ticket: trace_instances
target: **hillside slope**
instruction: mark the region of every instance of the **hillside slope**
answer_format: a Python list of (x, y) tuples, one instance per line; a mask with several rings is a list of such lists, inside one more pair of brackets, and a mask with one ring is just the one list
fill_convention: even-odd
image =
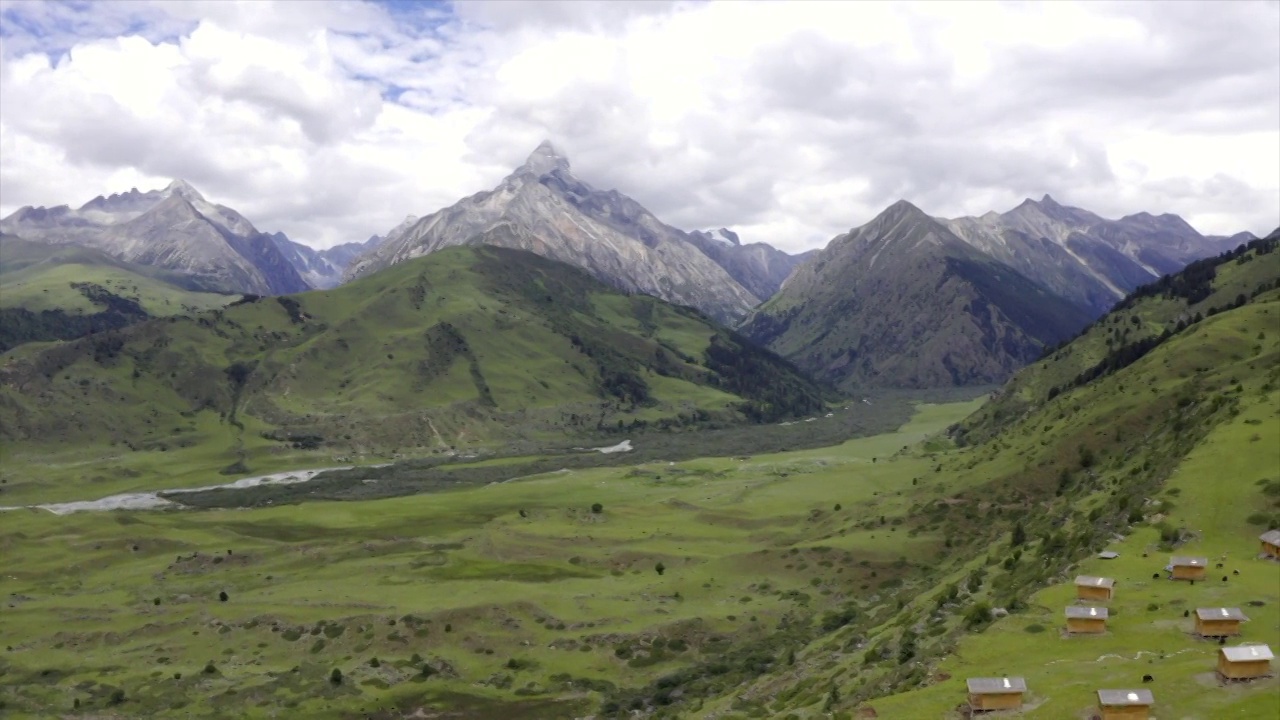
[(797, 269), (780, 293), (756, 310), (742, 326), (744, 334), (778, 352), (812, 374), (846, 389), (867, 386), (918, 388), (991, 384), (1005, 380), (1017, 369), (1040, 354), (1042, 348), (1071, 336), (1089, 321), (1088, 314), (1011, 269), (978, 252), (911, 204), (901, 200), (865, 225), (835, 239), (826, 248)]
[(187, 313), (192, 314), (226, 305), (241, 296), (201, 291), (201, 282), (198, 278), (171, 271), (123, 262), (94, 249), (71, 245), (63, 246), (29, 242), (12, 236), (2, 236), (0, 240), (0, 353), (25, 342), (74, 339), (93, 332), (126, 326), (149, 318)]
[[(1014, 411), (1005, 401), (1021, 387), (1048, 387), (1059, 377), (1074, 377), (1077, 356), (1096, 342), (1092, 331), (1020, 373), (1001, 395), (951, 430), (956, 446), (940, 437), (903, 455), (935, 462), (934, 473), (913, 478), (887, 518), (909, 537), (935, 538), (935, 572), (911, 594), (890, 590), (850, 601), (850, 626), (796, 650), (794, 668), (774, 666), (728, 698), (704, 706), (703, 716), (751, 708), (801, 718), (875, 712), (880, 717), (962, 717), (964, 678), (1024, 674), (1032, 684), (1032, 717), (1074, 719), (1088, 712), (1094, 688), (1139, 685), (1144, 674), (1154, 674), (1159, 708), (1175, 708), (1186, 718), (1268, 717), (1278, 709), (1275, 682), (1231, 692), (1217, 689), (1211, 679), (1214, 649), (1187, 638), (1183, 610), (1206, 606), (1242, 606), (1255, 599), (1245, 639), (1279, 645), (1280, 567), (1252, 559), (1262, 530), (1280, 525), (1280, 476), (1274, 440), (1280, 424), (1280, 258), (1271, 240), (1240, 254), (1213, 259), (1208, 298), (1236, 291), (1247, 270), (1259, 291), (1171, 332), (1147, 352)], [(1058, 639), (1062, 610), (1074, 594), (1070, 581), (1078, 573), (1120, 577), (1111, 633), (1099, 640)], [(1174, 552), (1222, 559), (1227, 579), (1189, 587), (1154, 580)], [(1115, 317), (1165, 315), (1169, 299), (1145, 289), (1127, 299)], [(1203, 267), (1173, 276), (1165, 284), (1185, 287), (1206, 274)], [(1108, 546), (1121, 552), (1122, 560), (1112, 564), (1091, 557)], [(853, 526), (883, 532), (886, 517)], [(1096, 325), (1107, 329), (1122, 324), (1107, 316)], [(1012, 614), (996, 621), (993, 607)]]
[(824, 392), (776, 356), (755, 347), (691, 309), (672, 306), (650, 297), (620, 295), (575, 269), (522, 251), (486, 247), (450, 249), (331, 291), (250, 300), (194, 317), (171, 317), (35, 351), (0, 356), (0, 437), (24, 450), (79, 444), (119, 445), (135, 449), (219, 448), (229, 465), (242, 458), (245, 442), (325, 448), (341, 453), (416, 448), (444, 450), (520, 437), (559, 437), (651, 423), (686, 424), (713, 418), (768, 420), (820, 409)]

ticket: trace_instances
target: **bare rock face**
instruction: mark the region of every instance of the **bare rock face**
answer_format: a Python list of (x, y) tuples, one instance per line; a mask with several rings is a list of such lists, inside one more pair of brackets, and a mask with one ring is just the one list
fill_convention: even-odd
[(758, 298), (767, 299), (775, 294), (799, 264), (809, 257), (813, 251), (793, 256), (765, 243), (742, 244), (737, 234), (724, 227), (709, 231), (695, 231), (689, 234), (688, 239), (726, 270), (737, 281)]
[(948, 229), (978, 249), (1099, 316), (1135, 288), (1168, 273), (1177, 272), (1192, 261), (1214, 255), (1245, 240), (1242, 235), (1225, 238), (1205, 238), (1177, 215), (1140, 213), (1112, 221), (1082, 209), (1062, 205), (1046, 194), (1039, 202), (1029, 199), (1005, 214), (991, 212), (982, 216), (940, 220)]
[(546, 141), (531, 154), (526, 162), (491, 191), (477, 194), (419, 220), (400, 232), (392, 232), (383, 244), (359, 256), (347, 270), (345, 280), (365, 276), (394, 264), (450, 246), (485, 244), (522, 249), (583, 268), (598, 279), (624, 291), (649, 294), (671, 302), (695, 307), (724, 323), (742, 318), (760, 299), (690, 240), (688, 235), (661, 222), (638, 203), (614, 190), (598, 191), (572, 175), (568, 160)]
[(232, 209), (211, 203), (186, 182), (177, 179), (164, 189), (142, 193), (136, 189), (107, 197), (99, 196), (76, 210), (64, 205), (53, 208), (24, 207), (0, 222), (0, 231), (29, 240), (54, 244), (75, 244), (95, 248), (124, 261), (178, 271), (205, 279), (209, 285), (230, 292), (279, 295), (311, 289), (277, 247), (271, 237), (256, 230), (249, 221)]

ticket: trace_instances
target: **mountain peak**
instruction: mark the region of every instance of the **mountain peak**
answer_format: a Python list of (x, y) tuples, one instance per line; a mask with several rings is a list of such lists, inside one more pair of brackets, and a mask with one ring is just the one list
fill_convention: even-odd
[(529, 156), (521, 169), (538, 176), (546, 175), (558, 169), (566, 172), (570, 170), (570, 165), (568, 159), (561, 155), (555, 146), (548, 140), (544, 140)]
[(1039, 204), (1044, 206), (1051, 207), (1063, 207), (1053, 199), (1050, 195), (1046, 193), (1039, 202)]
[(190, 184), (184, 180), (180, 179), (174, 179), (164, 190), (165, 193), (171, 195), (179, 195), (187, 199), (195, 199), (204, 200), (203, 196)]
[(894, 217), (913, 215), (925, 215), (925, 213), (916, 206), (905, 199), (899, 199), (884, 210), (880, 215)]

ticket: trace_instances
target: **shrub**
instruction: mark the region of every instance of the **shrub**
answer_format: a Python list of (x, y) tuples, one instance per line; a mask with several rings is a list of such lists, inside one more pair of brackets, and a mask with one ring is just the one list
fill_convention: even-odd
[(343, 677), (341, 670), (337, 668), (335, 668), (331, 671), (329, 680), (332, 684), (336, 685), (341, 684)]
[(376, 668), (380, 667), (380, 661), (377, 657), (373, 657), (369, 662), (370, 667)]
[(218, 597), (220, 602), (227, 602), (229, 598), (228, 594), (224, 591), (220, 591)]
[(594, 503), (591, 507), (591, 512), (597, 514), (601, 513), (603, 510), (603, 505), (600, 503)]
[(993, 619), (991, 605), (985, 601), (981, 601), (971, 606), (966, 612), (964, 618), (965, 624), (967, 628), (972, 629), (988, 624)]
[(655, 566), (655, 570), (659, 576), (664, 574), (665, 570), (665, 566), (662, 562), (658, 562)]
[(203, 669), (203, 673), (211, 675), (216, 673), (217, 670), (213, 662), (209, 661)]
[(1024, 527), (1021, 522), (1016, 524), (1012, 534), (1011, 545), (1015, 547), (1025, 544), (1027, 540), (1027, 535)]

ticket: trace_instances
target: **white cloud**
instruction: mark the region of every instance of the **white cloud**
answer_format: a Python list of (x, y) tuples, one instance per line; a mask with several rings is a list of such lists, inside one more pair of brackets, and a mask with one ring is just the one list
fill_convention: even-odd
[(448, 7), (347, 2), (0, 3), (0, 213), (28, 204), (82, 203), (95, 195), (186, 177), (210, 198), (241, 210), (261, 228), (322, 246), (383, 232), (409, 213), (425, 214), (494, 184), (545, 137), (565, 148), (578, 175), (597, 187), (617, 187), (678, 227), (728, 227), (791, 251), (813, 247), (864, 221), (901, 196), (938, 215), (978, 214), (1045, 194), (1114, 217), (1140, 211), (1180, 213), (1205, 233), (1267, 232), (1280, 222), (1280, 6), (1274, 3), (1160, 4), (1047, 3), (477, 2)]

